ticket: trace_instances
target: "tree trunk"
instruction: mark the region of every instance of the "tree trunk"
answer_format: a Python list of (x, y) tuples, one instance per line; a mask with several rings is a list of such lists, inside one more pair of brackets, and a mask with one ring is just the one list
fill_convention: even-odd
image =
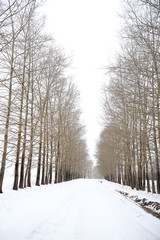
[(149, 141), (148, 137), (147, 139), (147, 145), (149, 158), (151, 170), (152, 184), (152, 193), (156, 193), (155, 188), (154, 178), (154, 174), (152, 160), (150, 148)]
[(160, 175), (159, 164), (158, 151), (157, 140), (156, 127), (155, 112), (155, 97), (153, 77), (152, 78), (152, 98), (153, 98), (152, 102), (153, 114), (152, 113), (153, 119), (153, 138), (155, 153), (156, 170), (157, 178), (156, 181), (157, 179), (157, 193), (160, 194)]
[[(0, 173), (0, 193), (3, 193), (2, 189), (4, 176), (5, 171), (6, 159), (7, 154), (8, 138), (9, 126), (10, 120), (11, 106), (12, 90), (13, 73), (14, 69), (14, 54), (15, 40), (13, 35), (12, 49), (11, 58), (10, 74), (9, 87), (8, 105), (7, 108), (7, 114), (5, 128), (4, 141), (3, 150), (1, 166)], [(14, 31), (13, 32), (14, 34)]]
[(26, 108), (25, 119), (24, 134), (23, 146), (22, 155), (21, 166), (20, 175), (20, 179), (19, 188), (24, 188), (24, 165), (25, 159), (26, 143), (27, 130), (28, 114), (28, 105), (29, 97), (30, 81), (30, 69), (29, 67), (28, 82), (28, 86), (26, 98)]
[(31, 84), (31, 125), (30, 140), (30, 146), (29, 150), (28, 163), (27, 178), (27, 186), (30, 187), (31, 187), (31, 172), (32, 162), (33, 146), (33, 140), (34, 130), (33, 121), (34, 115), (33, 117), (34, 113), (33, 115), (34, 105), (34, 84), (33, 69), (33, 57), (32, 59), (32, 69)]
[(38, 158), (37, 171), (36, 182), (36, 186), (40, 186), (40, 178), (41, 164), (41, 158), (42, 144), (42, 133), (43, 119), (42, 120), (43, 116), (42, 118), (42, 112), (41, 114), (40, 128), (40, 132), (39, 147), (39, 154)]
[(46, 158), (46, 167), (45, 180), (45, 184), (48, 184), (48, 171), (49, 165), (48, 167), (49, 161), (49, 136), (48, 121), (48, 105), (47, 103), (46, 110), (46, 125), (47, 123), (46, 129), (47, 127), (46, 132), (47, 143), (47, 147), (46, 151), (47, 149)]
[(45, 169), (46, 161), (45, 163), (46, 151), (46, 115), (44, 118), (44, 127), (43, 142), (43, 154), (42, 169), (42, 173), (41, 184), (44, 185), (45, 183)]
[(17, 145), (17, 150), (16, 157), (15, 170), (14, 179), (13, 190), (18, 190), (18, 185), (19, 169), (19, 163), (20, 149), (21, 141), (22, 121), (23, 106), (24, 94), (24, 89), (25, 75), (26, 65), (25, 67), (26, 59), (26, 42), (25, 44), (24, 56), (23, 63), (23, 71), (21, 87), (21, 96), (20, 107), (19, 124), (18, 136)]

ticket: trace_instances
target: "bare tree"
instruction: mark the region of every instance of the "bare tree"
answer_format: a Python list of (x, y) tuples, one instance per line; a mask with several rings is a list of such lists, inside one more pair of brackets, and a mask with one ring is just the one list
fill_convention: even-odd
[[(10, 40), (6, 42), (2, 43), (1, 51), (4, 50), (10, 50), (9, 61), (10, 65), (9, 69), (10, 69), (8, 84), (8, 105), (6, 115), (5, 131), (4, 136), (3, 154), (2, 158), (0, 176), (0, 192), (2, 192), (2, 188), (5, 169), (7, 152), (8, 138), (9, 126), (10, 122), (11, 106), (12, 100), (12, 96), (13, 78), (15, 77), (14, 68), (14, 64), (16, 56), (15, 55), (15, 49), (16, 41), (23, 28), (26, 24), (24, 20), (24, 13), (26, 9), (32, 2), (33, 1), (24, 1), (22, 5), (19, 1), (13, 1), (12, 4), (9, 0), (7, 7), (5, 4), (1, 3), (1, 7), (5, 5), (5, 9), (3, 8), (2, 7), (1, 17), (4, 17), (1, 23), (4, 24), (7, 20), (8, 24), (5, 24), (4, 29), (6, 26), (8, 27), (7, 32), (8, 32), (10, 36)], [(18, 14), (22, 16), (21, 20), (19, 22), (19, 19)], [(8, 51), (6, 53), (8, 56)], [(3, 37), (3, 34), (0, 35)], [(5, 54), (4, 52), (3, 55)]]
[[(123, 183), (144, 191), (147, 181), (147, 190), (151, 192), (150, 185), (150, 179), (152, 179), (152, 192), (155, 192), (154, 177), (156, 173), (157, 189), (158, 194), (160, 181), (159, 176), (159, 128), (160, 124), (159, 119), (160, 101), (159, 82), (159, 63), (158, 59), (159, 53), (159, 39), (160, 35), (158, 30), (159, 20), (159, 10), (154, 8), (150, 1), (143, 1), (145, 4), (138, 0), (134, 2), (127, 0), (124, 3), (124, 13), (122, 17), (124, 21), (124, 26), (122, 33), (123, 44), (121, 47), (121, 51), (117, 56), (116, 62), (108, 68), (111, 78), (110, 86), (105, 90), (104, 107), (105, 112), (104, 117), (105, 128), (97, 148), (99, 163), (103, 165), (103, 149), (101, 145), (104, 141), (106, 135), (107, 137), (110, 130), (112, 144), (115, 147), (110, 149), (111, 154), (107, 159), (108, 162), (114, 162), (115, 168), (114, 170), (111, 165), (108, 168), (114, 176), (114, 179), (119, 182), (118, 176), (121, 171), (121, 178)], [(122, 151), (117, 151), (119, 146)], [(106, 170), (107, 177), (109, 170)]]

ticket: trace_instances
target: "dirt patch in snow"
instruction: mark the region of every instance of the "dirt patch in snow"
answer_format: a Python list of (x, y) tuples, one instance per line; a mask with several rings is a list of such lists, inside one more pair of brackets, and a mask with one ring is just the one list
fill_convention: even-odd
[(131, 196), (126, 192), (120, 191), (115, 190), (127, 198), (131, 199), (132, 200), (138, 204), (140, 206), (147, 212), (160, 219), (160, 203), (156, 202), (150, 201), (145, 198), (140, 199), (139, 197), (135, 195)]

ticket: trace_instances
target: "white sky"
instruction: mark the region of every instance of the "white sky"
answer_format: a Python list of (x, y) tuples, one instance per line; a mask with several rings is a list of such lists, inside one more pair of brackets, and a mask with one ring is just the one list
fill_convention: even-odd
[(81, 94), (81, 108), (83, 113), (82, 116), (83, 122), (86, 126), (87, 134), (87, 141), (91, 160), (94, 160), (94, 154), (96, 145), (99, 135), (101, 127), (99, 124), (102, 113), (101, 105), (100, 101), (101, 97), (101, 88), (103, 83), (107, 81), (103, 67), (107, 65), (112, 60), (113, 54), (118, 46), (117, 34), (116, 31), (119, 25), (119, 21), (117, 14), (119, 7), (119, 0), (47, 0), (43, 7), (43, 11), (47, 18), (46, 23), (46, 28), (48, 32), (52, 34), (56, 41), (56, 43), (64, 48), (67, 54), (72, 56), (72, 66), (69, 70), (69, 75), (72, 75), (74, 80), (77, 84)]

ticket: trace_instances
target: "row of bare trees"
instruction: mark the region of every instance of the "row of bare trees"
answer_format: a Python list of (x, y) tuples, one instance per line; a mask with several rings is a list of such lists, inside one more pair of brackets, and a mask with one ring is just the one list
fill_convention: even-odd
[(104, 120), (105, 126), (101, 134), (100, 139), (97, 145), (97, 155), (99, 163), (99, 168), (101, 172), (106, 179), (127, 185), (138, 190), (143, 190), (147, 187), (148, 192), (160, 193), (160, 60), (160, 10), (159, 1), (124, 0), (122, 19), (124, 25), (121, 34), (122, 43), (121, 49), (117, 55), (114, 63), (107, 69), (110, 75), (110, 84), (104, 87)]
[(37, 16), (38, 8), (42, 3), (42, 1), (28, 0), (2, 0), (0, 3), (0, 155), (1, 159), (0, 178), (0, 192), (1, 194), (6, 167), (14, 168), (14, 176), (13, 189), (23, 188), (27, 186), (31, 187), (31, 170), (34, 169), (36, 180), (36, 185), (52, 183), (53, 176), (55, 183), (71, 179), (85, 176), (87, 153), (87, 149), (84, 137), (84, 128), (80, 122), (80, 112), (78, 103), (79, 99), (79, 93), (74, 84), (65, 77), (65, 70), (68, 65), (68, 61), (61, 49), (57, 47), (51, 37), (43, 33), (43, 29), (44, 21)]

